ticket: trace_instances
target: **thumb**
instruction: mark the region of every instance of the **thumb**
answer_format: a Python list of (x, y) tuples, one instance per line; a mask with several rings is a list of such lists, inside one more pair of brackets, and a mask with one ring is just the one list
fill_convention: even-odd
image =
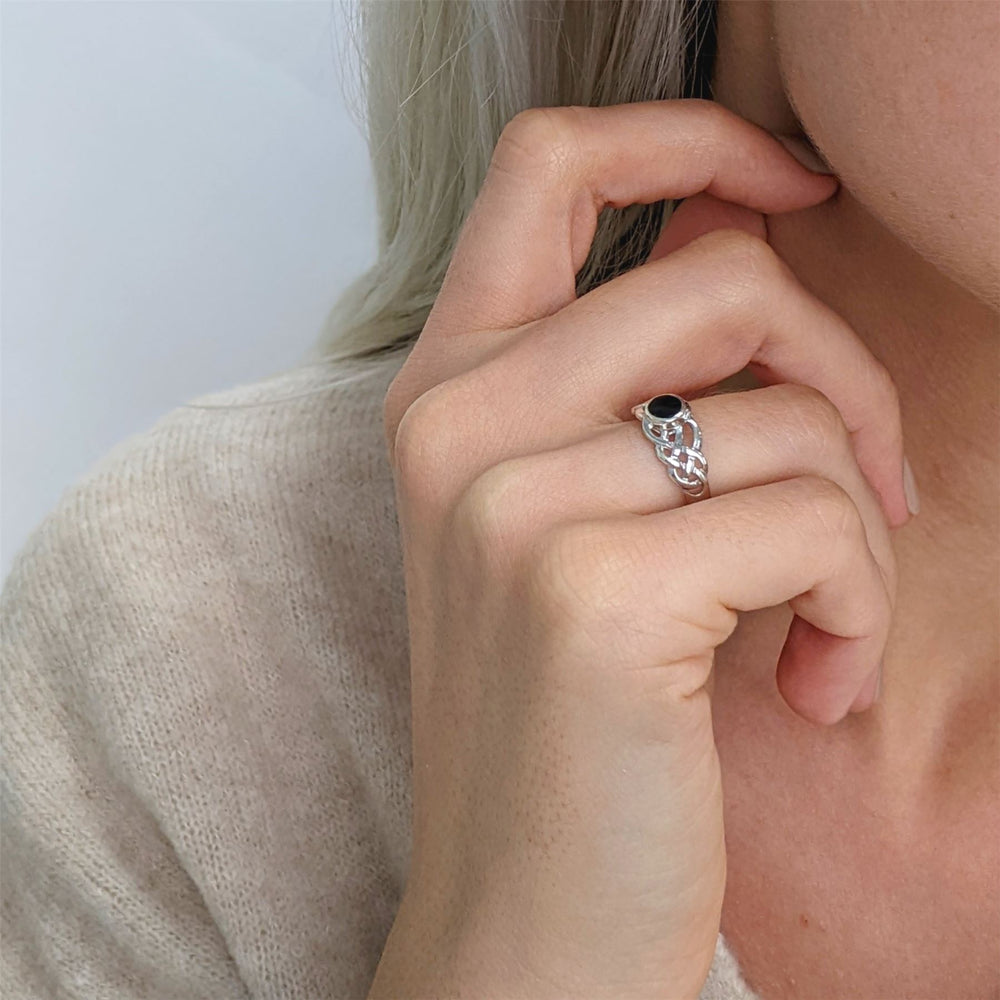
[(722, 228), (737, 228), (762, 238), (767, 239), (767, 227), (762, 214), (744, 206), (722, 200), (706, 193), (701, 192), (683, 200), (668, 219), (647, 260), (649, 262), (662, 258), (708, 232)]

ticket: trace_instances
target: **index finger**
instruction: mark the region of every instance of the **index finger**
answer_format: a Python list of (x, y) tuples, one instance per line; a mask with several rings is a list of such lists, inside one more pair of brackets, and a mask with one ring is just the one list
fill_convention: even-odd
[(838, 183), (835, 177), (813, 173), (799, 163), (770, 133), (714, 102), (699, 98), (642, 102), (600, 107), (531, 108), (518, 114), (506, 126), (495, 149), (487, 175), (460, 234), (435, 307), (434, 335), (512, 328), (551, 314), (575, 298), (576, 274), (584, 264), (595, 234), (601, 209), (683, 198), (702, 191), (766, 214), (792, 211), (819, 203), (834, 193)]

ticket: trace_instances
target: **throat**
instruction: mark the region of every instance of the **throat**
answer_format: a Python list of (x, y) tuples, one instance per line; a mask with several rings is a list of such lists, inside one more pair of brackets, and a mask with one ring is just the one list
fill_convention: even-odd
[[(899, 577), (896, 607), (883, 670), (883, 691), (871, 720), (871, 751), (881, 758), (900, 761), (894, 770), (899, 771), (907, 759), (909, 768), (929, 772), (966, 766), (964, 758), (986, 733), (997, 733), (1000, 681), (1000, 528), (996, 523), (989, 529), (955, 524), (932, 500), (894, 539)], [(1000, 756), (996, 752), (978, 761), (1000, 768)]]
[(929, 996), (969, 997), (997, 995), (995, 940), (1000, 927), (1000, 842), (982, 833), (1000, 826), (1000, 782), (996, 728), (965, 744), (964, 762), (946, 755), (937, 774), (912, 770), (893, 775), (873, 753), (873, 712), (852, 715), (834, 727), (819, 727), (800, 719), (785, 706), (773, 683), (773, 666), (788, 618), (775, 609), (752, 615), (743, 639), (719, 647), (713, 693), (713, 725), (721, 763), (727, 851), (727, 881), (721, 929), (748, 983), (763, 1000), (787, 1000), (807, 996), (830, 998)]
[(906, 455), (913, 469), (920, 498), (920, 513), (892, 536), (899, 569), (898, 599), (884, 673), (878, 750), (891, 757), (894, 744), (905, 741), (911, 755), (928, 767), (943, 745), (952, 741), (975, 700), (996, 706), (1000, 673), (1000, 369), (1000, 315), (957, 284), (895, 236), (844, 188), (833, 199), (805, 211), (767, 217), (769, 241), (809, 290), (843, 317), (891, 374), (899, 392)]

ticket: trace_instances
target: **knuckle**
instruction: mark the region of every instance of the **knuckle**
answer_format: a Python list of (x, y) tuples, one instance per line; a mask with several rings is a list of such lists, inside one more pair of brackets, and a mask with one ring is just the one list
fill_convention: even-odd
[(780, 261), (766, 240), (754, 234), (738, 228), (720, 228), (704, 234), (693, 241), (705, 256), (704, 287), (713, 298), (744, 311), (749, 319), (755, 317), (761, 308), (766, 288), (785, 274)]
[(867, 537), (861, 516), (850, 494), (835, 481), (817, 475), (805, 475), (791, 481), (799, 489), (804, 492), (806, 501), (804, 507), (812, 524), (822, 537), (822, 541), (833, 549), (840, 548), (844, 550), (860, 542), (867, 546)]
[(571, 107), (533, 107), (521, 111), (510, 119), (502, 131), (491, 158), (490, 169), (518, 177), (527, 177), (547, 183), (556, 183), (566, 178), (569, 166), (578, 158), (580, 149), (580, 117), (578, 109)]
[(411, 501), (423, 502), (436, 507), (441, 504), (447, 493), (447, 485), (455, 466), (454, 457), (458, 446), (455, 415), (456, 411), (451, 384), (446, 381), (436, 385), (419, 396), (407, 406), (396, 426), (392, 451), (397, 482)]
[(793, 418), (797, 447), (802, 455), (821, 455), (832, 450), (838, 455), (853, 453), (850, 435), (839, 409), (821, 390), (809, 385), (790, 383), (783, 389)]
[(475, 554), (475, 558), (491, 565), (510, 559), (533, 522), (524, 499), (524, 480), (519, 459), (507, 459), (489, 468), (476, 478), (456, 503), (452, 518), (455, 538), (461, 548)]
[(857, 622), (862, 632), (869, 634), (886, 633), (891, 623), (893, 611), (891, 598), (886, 588), (884, 578), (878, 573), (877, 564), (872, 571), (871, 583), (866, 589), (866, 600), (862, 601), (855, 613)]
[(766, 240), (755, 234), (739, 228), (723, 228), (714, 230), (699, 237), (719, 268), (748, 282), (757, 281), (774, 267), (776, 255)]
[(875, 394), (883, 405), (894, 415), (898, 414), (900, 407), (899, 389), (889, 370), (881, 361), (873, 357), (871, 369), (871, 376)]

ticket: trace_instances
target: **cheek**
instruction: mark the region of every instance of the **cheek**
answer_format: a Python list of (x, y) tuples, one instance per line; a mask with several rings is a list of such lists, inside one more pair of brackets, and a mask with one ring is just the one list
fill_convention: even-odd
[(901, 239), (979, 297), (995, 304), (1000, 268), (1000, 84), (1000, 5), (991, 0), (906, 2), (850, 0), (826, 3), (777, 1), (771, 6), (779, 61), (788, 97), (807, 132), (852, 194)]

